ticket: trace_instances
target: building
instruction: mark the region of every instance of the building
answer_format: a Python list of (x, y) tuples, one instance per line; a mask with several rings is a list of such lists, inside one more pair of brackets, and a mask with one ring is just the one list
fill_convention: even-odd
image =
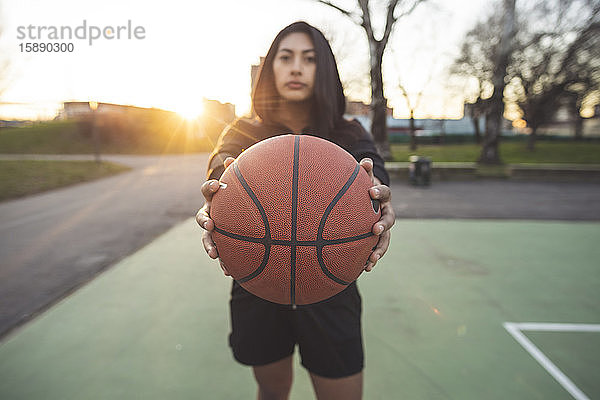
[(31, 126), (35, 123), (34, 122), (29, 120), (0, 120), (0, 128), (17, 128), (22, 127)]
[[(250, 69), (251, 79), (250, 95), (252, 99), (254, 93), (254, 89), (256, 85), (258, 74), (264, 62), (265, 58), (261, 56), (258, 64), (255, 64), (251, 65), (251, 71)], [(256, 117), (256, 113), (251, 103), (251, 109), (250, 113), (252, 118)]]
[[(475, 135), (475, 128), (473, 120), (468, 114), (464, 113), (462, 119), (414, 119), (416, 136), (453, 135)], [(393, 117), (388, 106), (387, 120), (388, 134), (390, 137), (408, 135), (410, 134), (410, 119), (397, 119)], [(347, 112), (345, 116), (350, 119), (357, 118), (366, 129), (370, 129), (371, 121), (368, 109), (368, 104), (363, 106), (353, 106), (348, 109), (351, 111), (355, 111), (356, 113)], [(504, 119), (503, 135), (515, 135), (510, 120)], [(479, 126), (482, 136), (485, 128), (485, 122), (484, 118), (479, 118)]]
[[(95, 112), (98, 115), (122, 115), (143, 117), (151, 114), (163, 112), (170, 113), (174, 112), (153, 108), (147, 108), (109, 103), (102, 103), (98, 102)], [(235, 106), (231, 103), (222, 103), (216, 100), (212, 100), (203, 98), (204, 116), (224, 121), (231, 122), (235, 117)], [(63, 109), (59, 111), (58, 115), (56, 119), (73, 119), (87, 116), (92, 114), (91, 102), (84, 102), (72, 101), (63, 103)]]
[[(537, 135), (559, 136), (568, 137), (575, 136), (575, 129), (577, 122), (579, 122), (581, 131), (580, 132), (583, 137), (596, 137), (600, 136), (600, 104), (595, 105), (594, 110), (594, 116), (587, 118), (582, 118), (578, 121), (571, 111), (569, 111), (569, 104), (566, 102), (560, 106), (551, 122), (547, 123), (537, 129)], [(524, 132), (528, 133), (530, 129), (526, 128)]]
[(257, 80), (258, 73), (264, 62), (265, 58), (261, 56), (258, 64), (255, 64), (251, 65), (251, 86), (250, 90), (252, 96), (256, 83), (256, 78)]
[[(59, 111), (56, 119), (60, 119), (64, 120), (69, 119), (74, 119), (91, 115), (92, 111), (93, 111), (90, 104), (95, 102), (87, 102), (72, 101), (63, 103), (63, 109)], [(158, 109), (137, 107), (128, 105), (122, 105), (118, 104), (97, 102), (97, 109), (95, 110), (97, 114), (120, 114), (122, 115), (134, 113), (141, 114), (147, 111), (157, 110)]]

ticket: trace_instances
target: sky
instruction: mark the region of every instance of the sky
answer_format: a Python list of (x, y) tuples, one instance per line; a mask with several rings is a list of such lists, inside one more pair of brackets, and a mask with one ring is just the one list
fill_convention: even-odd
[[(250, 107), (250, 66), (264, 56), (277, 32), (295, 20), (304, 20), (322, 30), (331, 42), (348, 99), (369, 102), (368, 47), (364, 31), (339, 12), (313, 0), (206, 0), (186, 1), (111, 0), (95, 1), (71, 0), (0, 0), (0, 66), (7, 61), (0, 84), (6, 87), (0, 98), (0, 118), (53, 118), (63, 101), (95, 101), (166, 109), (192, 117), (202, 112), (202, 98), (234, 103), (237, 116), (246, 113)], [(404, 85), (412, 102), (423, 92), (415, 117), (438, 117), (459, 118), (462, 114), (463, 95), (447, 90), (445, 70), (458, 52), (462, 36), (491, 6), (492, 0), (429, 0), (408, 17), (399, 20), (393, 32), (384, 60), (384, 89), (396, 117), (407, 117), (408, 110), (398, 85)], [(36, 42), (73, 44), (73, 52), (25, 52), (20, 47)], [(51, 27), (69, 27), (74, 30), (85, 23), (87, 39), (48, 39)], [(107, 35), (115, 37), (119, 26), (131, 25), (132, 39), (127, 39), (127, 29), (120, 30), (121, 38), (89, 40), (91, 28), (108, 29)], [(347, 9), (356, 7), (356, 0), (339, 0), (334, 3)], [(37, 40), (37, 27), (43, 27), (44, 40)], [(383, 20), (375, 18), (377, 33), (383, 28)], [(28, 38), (30, 24), (35, 38)], [(139, 39), (133, 34), (137, 26)]]

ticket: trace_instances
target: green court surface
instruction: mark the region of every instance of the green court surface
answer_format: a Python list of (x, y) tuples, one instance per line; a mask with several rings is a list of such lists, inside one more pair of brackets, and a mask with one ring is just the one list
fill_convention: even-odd
[[(504, 327), (503, 323), (541, 323), (600, 324), (600, 224), (514, 221), (464, 220), (398, 220), (393, 231), (393, 247), (373, 271), (358, 278), (364, 306), (363, 324), (366, 353), (365, 399), (568, 399), (573, 398)], [(0, 343), (0, 399), (251, 399), (256, 395), (251, 370), (234, 362), (227, 344), (229, 279), (223, 276), (218, 265), (204, 254), (200, 240), (201, 231), (191, 219), (177, 226), (135, 254), (128, 257)], [(588, 398), (600, 398), (600, 332), (522, 332)], [(291, 399), (313, 399), (309, 377), (297, 365)]]

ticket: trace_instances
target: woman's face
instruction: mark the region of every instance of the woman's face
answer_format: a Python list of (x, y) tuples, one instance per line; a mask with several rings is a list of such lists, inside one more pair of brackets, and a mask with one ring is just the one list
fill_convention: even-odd
[(281, 41), (273, 63), (273, 70), (277, 92), (284, 99), (290, 101), (302, 101), (311, 98), (313, 93), (316, 70), (316, 56), (311, 38), (306, 33), (296, 32), (288, 35)]

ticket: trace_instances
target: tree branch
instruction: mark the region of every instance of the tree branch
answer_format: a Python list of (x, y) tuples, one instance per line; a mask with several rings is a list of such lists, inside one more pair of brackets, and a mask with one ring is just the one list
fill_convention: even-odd
[(410, 112), (411, 109), (412, 110), (411, 104), (408, 93), (404, 86), (401, 84), (398, 85), (399, 88), (402, 92), (403, 97), (404, 97), (406, 102)]
[(358, 0), (362, 13), (362, 21), (361, 25), (365, 30), (367, 34), (370, 43), (377, 42), (377, 40), (375, 39), (370, 17), (370, 12), (368, 6), (369, 0)]
[(398, 0), (392, 0), (388, 5), (385, 30), (384, 34), (381, 40), (381, 43), (384, 48), (387, 44), (390, 35), (394, 24), (398, 18), (394, 18), (394, 12), (396, 7), (398, 3)]
[(409, 9), (402, 13), (396, 17), (395, 18), (396, 20), (401, 18), (412, 13), (419, 4), (424, 2), (428, 0), (416, 0)]
[(353, 21), (355, 23), (362, 26), (363, 25), (363, 21), (361, 17), (361, 16), (345, 9), (341, 8), (341, 7), (326, 0), (317, 0), (317, 2), (325, 5), (335, 9), (343, 14)]

